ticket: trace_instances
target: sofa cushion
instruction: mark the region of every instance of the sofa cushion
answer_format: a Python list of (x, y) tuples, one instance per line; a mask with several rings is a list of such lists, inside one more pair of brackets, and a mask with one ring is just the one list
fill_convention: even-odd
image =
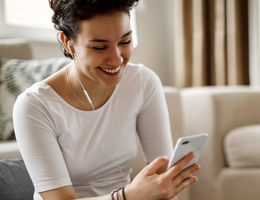
[(42, 80), (63, 67), (71, 61), (66, 58), (60, 57), (62, 58), (53, 58), (41, 60), (26, 60), (6, 58), (2, 58), (1, 74), (0, 79), (0, 140), (14, 139), (12, 117), (12, 111), (14, 103), (18, 95), (35, 82)]
[(32, 51), (30, 46), (27, 40), (23, 38), (10, 38), (8, 39), (0, 39), (0, 59), (3, 57), (9, 57), (19, 59), (32, 59)]
[(224, 139), (224, 149), (226, 160), (228, 165), (232, 167), (260, 167), (260, 144), (259, 146), (260, 140), (260, 125), (256, 124), (258, 125), (253, 125), (240, 127), (232, 130), (228, 133)]
[(0, 141), (0, 159), (14, 159), (21, 158), (21, 156), (17, 142), (15, 140), (12, 140), (8, 141)]
[(21, 160), (0, 160), (0, 199), (5, 200), (26, 200), (33, 199), (34, 188), (31, 180), (23, 161)]

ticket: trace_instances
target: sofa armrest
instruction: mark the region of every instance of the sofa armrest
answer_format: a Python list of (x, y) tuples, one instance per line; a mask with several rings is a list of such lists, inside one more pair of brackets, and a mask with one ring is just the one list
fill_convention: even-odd
[(202, 168), (198, 173), (200, 184), (194, 186), (191, 195), (198, 197), (194, 199), (213, 199), (208, 196), (207, 197), (203, 196), (207, 190), (207, 194), (214, 195), (215, 189), (216, 191), (215, 184), (222, 169), (226, 166), (223, 148), (223, 139), (228, 132), (236, 127), (260, 123), (260, 89), (256, 89), (245, 86), (236, 86), (224, 87), (218, 86), (220, 87), (203, 87), (183, 89), (181, 93), (183, 117), (184, 131), (185, 135), (190, 135), (205, 132), (209, 134), (208, 140), (202, 153), (199, 162)]

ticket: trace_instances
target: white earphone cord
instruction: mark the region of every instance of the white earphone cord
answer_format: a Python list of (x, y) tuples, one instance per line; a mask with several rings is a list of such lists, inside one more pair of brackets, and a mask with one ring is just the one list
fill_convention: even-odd
[(69, 51), (71, 56), (72, 56), (73, 62), (75, 69), (77, 78), (86, 97), (92, 108), (92, 110), (95, 110), (93, 103), (87, 92), (82, 83), (80, 80), (78, 73), (77, 68), (75, 61), (75, 57), (73, 53), (72, 52), (71, 47), (70, 49), (71, 45), (71, 41), (69, 40), (67, 43), (67, 47)]
[[(77, 76), (77, 78), (84, 92), (84, 93), (92, 108), (94, 111), (94, 107), (92, 102), (88, 94), (79, 78), (76, 65), (75, 62), (75, 61), (73, 58), (74, 63), (73, 61), (74, 64)], [(114, 157), (112, 157), (112, 163), (114, 163), (116, 167), (119, 171), (121, 175), (126, 181), (128, 183), (130, 183), (130, 181), (127, 177), (122, 171), (120, 167)], [(108, 156), (103, 150), (101, 150), (104, 154)]]
[[(80, 84), (85, 95), (91, 106), (94, 111), (95, 109), (91, 99), (88, 94), (81, 81), (80, 80), (78, 73), (77, 68), (75, 61), (75, 57), (72, 53), (70, 47), (69, 49), (70, 51), (73, 59), (73, 63), (75, 68), (77, 78)], [(118, 164), (114, 157), (112, 157), (112, 162), (116, 167), (119, 171), (121, 175), (126, 181), (128, 183), (130, 183), (130, 179), (129, 181), (128, 176), (125, 175)], [(101, 150), (104, 154), (108, 156), (103, 150)]]
[(85, 95), (92, 108), (92, 110), (95, 110), (93, 103), (91, 99), (83, 85), (81, 81), (80, 80), (77, 69), (75, 62), (74, 55), (73, 58), (73, 63), (75, 67), (76, 75), (78, 80)]

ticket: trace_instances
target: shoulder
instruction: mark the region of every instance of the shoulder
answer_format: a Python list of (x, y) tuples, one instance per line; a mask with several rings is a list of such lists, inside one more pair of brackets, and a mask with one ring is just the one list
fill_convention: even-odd
[(124, 76), (124, 79), (130, 80), (141, 81), (144, 85), (149, 84), (157, 84), (161, 82), (159, 76), (151, 69), (142, 64), (139, 64), (129, 63), (126, 68)]
[(129, 63), (124, 73), (124, 75), (120, 84), (123, 89), (123, 92), (126, 91), (127, 95), (131, 95), (133, 96), (140, 97), (141, 103), (143, 105), (147, 102), (151, 100), (155, 96), (161, 96), (163, 93), (162, 85), (161, 81), (159, 77), (154, 71), (147, 67), (142, 64), (135, 64)]
[[(48, 85), (45, 84), (41, 82), (37, 82), (18, 96), (13, 107), (13, 120), (14, 126), (16, 129), (21, 127), (23, 124), (29, 127), (37, 124), (37, 126), (52, 127), (54, 131), (55, 126), (55, 122), (53, 119), (53, 117), (50, 112), (51, 110), (46, 102), (47, 91), (49, 91)], [(52, 106), (53, 110), (55, 109)]]
[(42, 107), (42, 101), (45, 97), (50, 95), (50, 90), (48, 85), (43, 83), (44, 82), (37, 82), (20, 94), (17, 98), (14, 105), (14, 112), (21, 109), (29, 110), (38, 109), (41, 107)]

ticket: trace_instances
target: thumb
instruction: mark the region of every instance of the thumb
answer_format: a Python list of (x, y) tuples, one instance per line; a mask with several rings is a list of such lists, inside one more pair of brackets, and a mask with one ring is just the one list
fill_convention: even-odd
[(168, 165), (169, 160), (168, 159), (166, 156), (164, 157), (159, 157), (153, 160), (150, 164), (145, 167), (145, 174), (148, 175), (152, 175), (156, 173), (162, 173), (162, 171), (165, 171)]

